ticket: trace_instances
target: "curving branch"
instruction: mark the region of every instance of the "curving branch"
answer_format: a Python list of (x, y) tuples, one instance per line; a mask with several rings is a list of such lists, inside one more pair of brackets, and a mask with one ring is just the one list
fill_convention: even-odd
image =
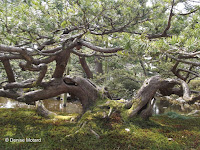
[(170, 58), (175, 60), (186, 64), (190, 64), (196, 66), (200, 66), (200, 63), (198, 62), (194, 62), (181, 59), (175, 57), (167, 53), (164, 54)]
[[(192, 79), (197, 78), (195, 77), (200, 77), (199, 73), (198, 73), (194, 71), (191, 70), (195, 67), (194, 66), (192, 63), (189, 68), (190, 69), (184, 69), (178, 68), (177, 70), (178, 64), (179, 66), (180, 61), (177, 60), (175, 64), (174, 65), (171, 70), (173, 74), (179, 78), (180, 79), (185, 80), (183, 81), (189, 80), (187, 82), (189, 83), (191, 79), (189, 79), (190, 75), (193, 75)], [(185, 77), (179, 73), (181, 72), (185, 72), (186, 73)]]
[(97, 54), (95, 50), (93, 53), (89, 54), (81, 53), (73, 49), (72, 48), (71, 52), (76, 55), (80, 57), (90, 57), (94, 56), (107, 57), (117, 56), (117, 54), (105, 54), (107, 55), (101, 54)]
[(80, 57), (90, 57), (95, 55), (97, 53), (95, 52), (91, 53), (93, 54), (89, 54), (81, 53), (73, 49), (70, 51), (74, 54), (79, 56)]
[(9, 60), (7, 58), (6, 60), (2, 60), (3, 65), (7, 75), (8, 81), (9, 83), (14, 82), (15, 82), (15, 78), (11, 65)]
[(38, 53), (41, 53), (45, 55), (45, 53), (53, 53), (57, 52), (62, 49), (62, 46), (58, 46), (58, 47), (48, 50), (43, 50)]
[(167, 32), (170, 28), (171, 26), (171, 22), (173, 15), (174, 17), (173, 9), (175, 2), (174, 4), (174, 0), (172, 2), (172, 4), (169, 16), (168, 21), (167, 27), (165, 28), (162, 34), (152, 35), (148, 35), (147, 37), (148, 39), (152, 39), (164, 37), (169, 37), (171, 36), (167, 34)]
[(22, 95), (18, 93), (10, 90), (4, 90), (0, 89), (0, 96), (3, 97), (9, 98), (17, 100), (17, 98), (21, 96)]
[(25, 70), (34, 71), (39, 71), (39, 75), (37, 79), (38, 80), (32, 79), (27, 80), (20, 82), (15, 82), (9, 83), (4, 86), (3, 86), (6, 91), (6, 89), (21, 88), (32, 88), (32, 87), (40, 85), (43, 79), (44, 78), (47, 71), (47, 65), (45, 64), (41, 64), (37, 66), (32, 66), (34, 65), (28, 66), (25, 65), (27, 64), (22, 64), (22, 62), (20, 66)]
[(3, 87), (6, 91), (7, 89), (22, 88), (32, 88), (34, 85), (35, 79), (29, 79), (21, 82), (17, 82), (9, 83), (3, 86)]
[(87, 64), (86, 59), (85, 61), (85, 57), (79, 57), (80, 62), (83, 69), (86, 74), (86, 75), (88, 79), (93, 78), (93, 74), (90, 69), (88, 65)]
[(9, 94), (5, 92), (3, 93), (1, 93), (2, 91), (0, 90), (0, 95), (4, 94), (4, 97), (11, 97), (17, 100), (18, 101), (24, 102), (30, 104), (34, 103), (36, 101), (40, 100), (44, 100), (50, 97), (53, 97), (59, 95), (63, 93), (69, 93), (78, 97), (82, 104), (84, 111), (86, 111), (88, 107), (94, 103), (97, 100), (98, 96), (98, 91), (94, 85), (89, 81), (86, 79), (79, 77), (72, 77), (74, 78), (68, 77), (64, 77), (62, 78), (57, 78), (45, 83), (45, 87), (46, 88), (29, 92), (28, 92), (24, 94), (12, 96), (11, 93)]
[(104, 48), (96, 46), (88, 42), (81, 40), (80, 42), (82, 45), (87, 47), (95, 51), (105, 53), (115, 53), (115, 52), (123, 50), (124, 49), (119, 47), (117, 48)]
[(178, 14), (184, 16), (189, 15), (196, 12), (196, 11), (200, 10), (200, 7), (197, 7), (197, 8), (187, 13), (182, 13)]
[(41, 64), (39, 65), (38, 66), (39, 70), (40, 70), (38, 78), (37, 77), (36, 85), (40, 85), (40, 84), (45, 76), (47, 71), (47, 65), (45, 64)]
[(5, 60), (18, 59), (23, 59), (23, 56), (22, 56), (18, 54), (15, 55), (11, 54), (0, 54), (0, 59), (1, 61)]
[[(159, 92), (164, 96), (173, 94), (177, 94), (179, 97), (180, 95), (179, 99), (176, 100), (179, 101), (181, 100), (182, 102), (191, 104), (198, 100), (200, 100), (200, 96), (198, 96), (194, 97), (190, 95), (190, 91), (188, 86), (186, 82), (182, 80), (178, 79), (163, 79), (159, 76), (154, 76), (150, 78), (145, 80), (142, 86), (138, 92), (136, 97), (135, 99), (138, 103), (135, 107), (133, 103), (132, 106), (128, 111), (129, 118), (130, 117), (132, 117), (138, 115), (145, 119), (148, 119), (152, 114), (152, 109), (153, 99), (157, 91), (161, 91)], [(177, 93), (172, 92), (174, 88), (175, 85), (181, 85), (181, 91), (180, 89), (178, 93), (178, 90), (176, 91)]]
[(63, 77), (63, 75), (65, 71), (66, 66), (70, 57), (70, 50), (65, 50), (67, 51), (63, 51), (57, 55), (55, 59), (56, 63), (56, 67), (52, 77), (55, 78), (59, 78)]
[(35, 59), (33, 60), (33, 64), (38, 65), (44, 63), (44, 64), (48, 64), (52, 62), (56, 59), (56, 54), (55, 56), (51, 56), (43, 59)]
[(185, 79), (181, 74), (180, 76), (180, 71), (177, 70), (178, 64), (181, 62), (177, 61), (174, 65), (171, 70), (174, 75), (181, 79), (185, 81)]
[(198, 54), (199, 55), (200, 54), (199, 50), (198, 52), (187, 53), (183, 53), (179, 54), (178, 58), (181, 59), (186, 59), (195, 58), (199, 58)]
[(162, 32), (162, 36), (167, 36), (167, 32), (170, 28), (171, 26), (171, 22), (173, 15), (174, 17), (173, 8), (175, 3), (173, 2), (176, 0), (173, 0), (172, 3), (172, 4), (169, 17), (168, 20), (168, 24), (163, 33)]
[(23, 53), (23, 49), (18, 47), (14, 47), (1, 44), (0, 45), (0, 51), (3, 52), (17, 53), (21, 53), (19, 54)]
[(38, 50), (42, 50), (43, 49), (47, 46), (55, 43), (56, 42), (52, 39), (51, 39), (47, 41), (46, 41), (39, 46), (38, 49)]

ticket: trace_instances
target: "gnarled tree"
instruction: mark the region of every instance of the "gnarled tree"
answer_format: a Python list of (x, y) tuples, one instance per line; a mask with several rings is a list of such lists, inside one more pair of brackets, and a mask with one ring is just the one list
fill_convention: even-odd
[[(141, 39), (145, 38), (149, 40), (165, 37), (171, 37), (171, 34), (168, 33), (173, 23), (172, 19), (175, 15), (174, 10), (178, 2), (173, 1), (164, 5), (161, 3), (156, 4), (152, 3), (152, 6), (148, 6), (146, 1), (128, 1), (120, 0), (116, 1), (110, 0), (97, 0), (90, 2), (82, 0), (74, 1), (69, 0), (53, 1), (25, 1), (19, 0), (15, 2), (4, 1), (0, 2), (0, 9), (2, 13), (0, 14), (1, 30), (0, 40), (2, 44), (0, 44), (0, 60), (5, 71), (7, 79), (2, 85), (2, 89), (0, 89), (0, 96), (14, 99), (29, 104), (34, 104), (35, 101), (47, 99), (64, 93), (68, 93), (79, 98), (85, 111), (93, 103), (98, 99), (98, 91), (96, 86), (90, 81), (81, 77), (73, 77), (65, 76), (66, 67), (71, 56), (76, 54), (80, 59), (80, 63), (88, 78), (92, 78), (93, 75), (85, 58), (93, 56), (97, 58), (102, 57), (109, 57), (120, 51), (128, 50), (132, 49), (129, 39), (134, 38), (134, 35), (141, 35)], [(172, 88), (168, 89), (172, 83), (172, 81), (163, 80), (158, 77), (154, 77), (149, 80), (148, 84), (144, 84), (136, 97), (142, 101), (134, 110), (133, 107), (129, 110), (130, 117), (140, 113), (143, 118), (148, 118), (151, 110), (151, 100), (159, 89), (162, 93), (175, 92)], [(160, 22), (154, 27), (156, 28), (165, 22), (162, 28), (152, 30), (151, 26), (154, 25), (157, 17), (163, 14), (168, 17), (167, 21)], [(24, 72), (34, 73), (30, 79), (29, 75), (24, 79), (19, 79), (19, 72), (16, 72), (19, 68)], [(179, 15), (188, 15), (198, 11), (198, 8), (190, 8), (191, 11), (185, 14), (176, 14)], [(106, 38), (107, 44), (99, 42), (101, 38)], [(140, 56), (133, 56), (141, 58), (145, 55), (141, 51)], [(180, 59), (175, 59), (170, 55), (169, 57), (181, 63)], [(129, 38), (125, 43), (120, 42), (127, 38), (127, 34)], [(177, 81), (173, 81), (173, 84), (181, 84)], [(162, 12), (166, 12), (170, 9), (169, 15)], [(121, 44), (126, 45), (125, 48), (120, 47)], [(191, 69), (187, 73), (195, 73)], [(47, 77), (51, 73), (51, 78)], [(19, 90), (21, 89), (29, 89), (27, 90)], [(49, 71), (53, 69), (53, 72)], [(185, 28), (185, 26), (180, 27)]]

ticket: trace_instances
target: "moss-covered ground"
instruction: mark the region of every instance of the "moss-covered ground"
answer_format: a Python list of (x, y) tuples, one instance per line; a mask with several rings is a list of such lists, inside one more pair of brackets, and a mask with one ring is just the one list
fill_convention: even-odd
[[(0, 150), (33, 150), (61, 150), (130, 150), (138, 149), (161, 150), (196, 150), (200, 149), (200, 118), (190, 118), (171, 113), (165, 115), (155, 116), (151, 117), (149, 121), (144, 121), (139, 118), (136, 118), (129, 121), (124, 121), (119, 112), (114, 112), (110, 117), (110, 119), (102, 118), (98, 117), (98, 115), (84, 118), (77, 123), (73, 123), (62, 119), (46, 119), (37, 115), (34, 110), (20, 109), (0, 109)], [(41, 142), (13, 142), (13, 139), (26, 139), (24, 138), (41, 139)], [(10, 141), (6, 142), (7, 137)]]

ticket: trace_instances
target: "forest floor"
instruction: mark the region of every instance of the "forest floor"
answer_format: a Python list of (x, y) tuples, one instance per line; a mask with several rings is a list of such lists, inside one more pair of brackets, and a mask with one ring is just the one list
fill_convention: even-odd
[(26, 150), (55, 150), (120, 150), (132, 150), (136, 149), (157, 150), (171, 150), (169, 149), (178, 150), (196, 150), (200, 149), (200, 117), (190, 117), (182, 116), (172, 112), (162, 115), (151, 117), (149, 121), (144, 121), (139, 118), (135, 118), (129, 121), (123, 120), (119, 113), (113, 113), (109, 119), (93, 117), (85, 121), (81, 119), (78, 123), (59, 119), (46, 119), (38, 116), (34, 110), (20, 109), (8, 109), (0, 108), (0, 150), (15, 150), (21, 149)]

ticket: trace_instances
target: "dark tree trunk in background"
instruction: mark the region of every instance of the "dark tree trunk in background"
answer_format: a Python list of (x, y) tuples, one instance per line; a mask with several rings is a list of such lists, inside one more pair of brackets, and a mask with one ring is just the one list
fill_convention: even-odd
[(6, 72), (8, 80), (9, 83), (14, 82), (15, 82), (15, 79), (13, 71), (11, 67), (10, 61), (8, 60), (3, 60), (2, 62), (4, 66), (4, 68)]
[(144, 76), (148, 76), (147, 75), (144, 63), (141, 59), (140, 61), (140, 64), (143, 70)]
[(93, 78), (93, 74), (90, 69), (88, 65), (87, 64), (86, 59), (85, 61), (85, 57), (79, 57), (80, 62), (83, 69), (86, 74), (86, 75), (88, 79)]
[(101, 74), (99, 73), (103, 74), (103, 68), (102, 61), (99, 56), (96, 56), (95, 59), (95, 73), (97, 74)]

